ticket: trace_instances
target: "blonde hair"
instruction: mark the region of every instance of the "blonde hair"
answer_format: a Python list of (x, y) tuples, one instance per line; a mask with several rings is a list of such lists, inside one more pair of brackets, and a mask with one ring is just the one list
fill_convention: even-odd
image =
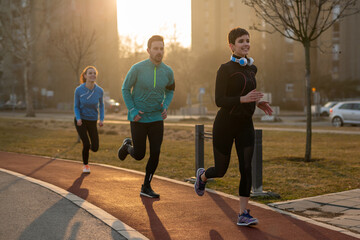
[(82, 72), (80, 76), (80, 84), (84, 83), (86, 82), (86, 78), (84, 76), (87, 72), (87, 70), (92, 69), (94, 69), (96, 73), (97, 76), (98, 74), (98, 73), (97, 69), (93, 66), (87, 66)]

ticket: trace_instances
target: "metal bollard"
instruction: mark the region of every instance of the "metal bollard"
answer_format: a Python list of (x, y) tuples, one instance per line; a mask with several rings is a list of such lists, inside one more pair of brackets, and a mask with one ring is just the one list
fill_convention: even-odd
[(198, 168), (204, 168), (204, 125), (196, 125), (195, 128), (195, 175), (196, 177), (196, 172)]
[[(254, 151), (252, 161), (252, 191), (251, 196), (253, 197), (264, 196), (268, 196), (278, 198), (281, 196), (276, 193), (265, 191), (265, 193), (262, 189), (262, 169), (263, 169), (262, 165), (263, 161), (262, 152), (262, 129), (255, 129), (255, 134)], [(199, 167), (204, 168), (204, 138), (212, 139), (212, 134), (204, 131), (204, 125), (196, 125), (195, 128), (195, 175), (196, 177), (196, 172)], [(187, 180), (194, 183), (196, 178), (192, 178)]]
[(262, 130), (255, 129), (255, 140), (254, 151), (252, 159), (252, 189), (253, 193), (262, 193), (262, 142)]

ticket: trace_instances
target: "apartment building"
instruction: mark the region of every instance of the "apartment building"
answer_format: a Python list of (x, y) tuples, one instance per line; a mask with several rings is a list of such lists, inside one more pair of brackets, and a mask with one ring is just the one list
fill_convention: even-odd
[[(251, 54), (258, 68), (257, 80), (262, 91), (271, 93), (274, 104), (300, 108), (305, 104), (305, 70), (304, 49), (301, 43), (288, 39), (277, 33), (272, 34), (251, 30), (250, 26), (257, 24), (267, 29), (267, 25), (254, 15), (254, 11), (242, 3), (242, 1), (230, 0), (192, 0), (192, 51), (196, 54), (200, 55), (213, 50), (229, 51), (226, 40), (227, 33), (234, 27), (239, 26), (249, 30), (251, 37)], [(358, 26), (360, 22), (360, 13), (343, 19), (335, 24), (318, 39), (312, 43), (311, 54), (311, 78), (313, 82), (321, 82), (320, 79), (330, 78), (339, 81), (358, 80), (360, 85), (360, 48), (356, 47), (360, 39), (360, 30)], [(227, 57), (222, 60), (227, 61)]]

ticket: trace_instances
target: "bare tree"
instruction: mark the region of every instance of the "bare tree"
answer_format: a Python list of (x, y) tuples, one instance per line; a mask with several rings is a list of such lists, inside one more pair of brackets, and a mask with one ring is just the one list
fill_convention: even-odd
[[(117, 68), (118, 74), (118, 79), (121, 79), (121, 87), (123, 83), (127, 74), (132, 65), (142, 60), (147, 57), (147, 53), (145, 48), (144, 50), (143, 44), (138, 43), (135, 39), (128, 36), (119, 36), (119, 56)], [(119, 102), (123, 103), (123, 99), (121, 96)]]
[[(277, 32), (285, 37), (301, 43), (303, 45), (305, 53), (305, 75), (306, 109), (306, 141), (305, 162), (311, 161), (311, 143), (312, 137), (311, 114), (311, 90), (310, 51), (311, 43), (317, 39), (337, 21), (342, 18), (359, 13), (359, 10), (356, 5), (357, 0), (266, 0), (243, 0), (244, 3), (254, 9), (258, 17), (263, 20), (273, 28), (272, 32)], [(255, 30), (266, 31), (265, 29), (261, 29), (255, 26)]]
[(95, 30), (91, 30), (88, 26), (85, 27), (82, 23), (81, 16), (77, 21), (73, 21), (70, 26), (63, 27), (59, 29), (54, 33), (50, 39), (53, 46), (60, 52), (63, 57), (64, 61), (68, 63), (73, 71), (75, 83), (76, 83), (83, 67), (93, 63), (95, 59), (92, 53), (93, 47), (96, 41), (96, 34)]
[[(170, 30), (173, 32), (165, 37), (170, 40), (166, 45), (165, 59), (166, 63), (173, 69), (175, 78), (176, 86), (176, 93), (172, 103), (171, 108), (176, 109), (181, 107), (185, 105), (185, 102), (190, 108), (192, 103), (192, 102), (187, 100), (191, 100), (195, 93), (196, 89), (196, 80), (192, 74), (194, 71), (193, 67), (195, 59), (189, 49), (182, 46), (178, 39), (179, 38), (176, 23)], [(165, 31), (169, 29), (164, 29)]]
[[(28, 1), (10, 1), (6, 2), (8, 8), (2, 8), (0, 11), (0, 22), (3, 39), (1, 41), (3, 48), (21, 61), (23, 66), (23, 74), (24, 88), (26, 103), (26, 117), (34, 117), (35, 113), (33, 105), (33, 101), (31, 83), (31, 67), (34, 62), (34, 47), (42, 34), (47, 16), (51, 13), (54, 8), (46, 1), (26, 0)], [(34, 23), (36, 15), (36, 27)]]

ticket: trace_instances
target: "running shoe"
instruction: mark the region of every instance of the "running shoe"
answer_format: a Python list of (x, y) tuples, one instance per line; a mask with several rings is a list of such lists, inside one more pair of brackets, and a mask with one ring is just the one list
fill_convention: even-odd
[(205, 171), (205, 169), (204, 168), (200, 168), (197, 170), (196, 177), (196, 181), (194, 185), (195, 193), (196, 191), (197, 195), (202, 196), (204, 195), (206, 182), (204, 182), (201, 180), (201, 176)]
[(142, 186), (141, 190), (140, 195), (151, 198), (159, 198), (160, 196), (159, 194), (155, 193), (152, 189), (150, 185), (148, 186), (142, 185)]
[(245, 226), (254, 225), (258, 224), (258, 220), (250, 215), (250, 210), (244, 210), (243, 214), (239, 215), (241, 214), (238, 215), (237, 225), (240, 226)]
[(123, 161), (124, 159), (125, 161), (125, 159), (128, 154), (128, 148), (129, 144), (131, 147), (132, 143), (132, 140), (129, 138), (125, 138), (121, 147), (119, 148), (118, 153), (118, 158)]
[(83, 173), (90, 173), (90, 169), (89, 165), (84, 165), (83, 168)]

